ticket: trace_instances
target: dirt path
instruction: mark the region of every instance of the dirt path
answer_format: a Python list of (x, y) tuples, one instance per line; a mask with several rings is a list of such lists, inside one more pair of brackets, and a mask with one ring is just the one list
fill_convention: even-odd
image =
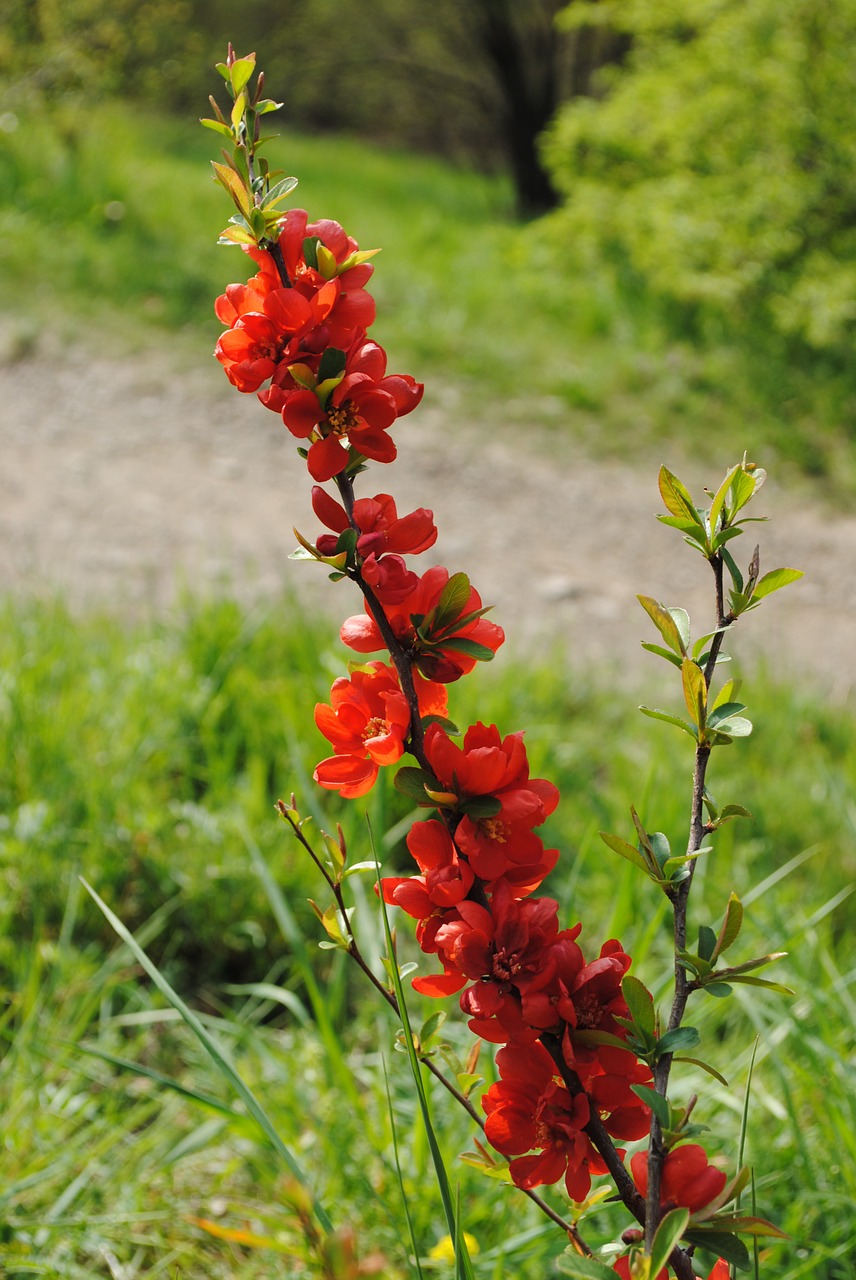
[[(336, 618), (357, 608), (345, 585), (334, 591), (314, 566), (289, 562), (293, 524), (310, 536), (319, 527), (310, 510), (306, 470), (277, 418), (229, 387), (203, 351), (191, 372), (182, 373), (154, 353), (119, 360), (81, 350), (45, 351), (0, 366), (0, 590), (45, 593), (59, 587), (76, 603), (103, 602), (133, 612), (168, 607), (181, 583), (200, 591), (221, 585), (246, 598), (274, 598), (294, 588), (307, 607), (326, 606)], [(505, 628), (514, 650), (546, 652), (557, 639), (579, 661), (608, 658), (631, 675), (652, 675), (658, 664), (638, 644), (656, 636), (633, 598), (638, 591), (689, 608), (696, 632), (708, 629), (709, 607), (703, 562), (657, 521), (656, 459), (620, 464), (595, 462), (555, 435), (509, 429), (491, 436), (479, 425), (456, 426), (453, 405), (438, 406), (427, 397), (422, 407), (395, 428), (400, 460), (367, 476), (363, 493), (393, 489), (401, 510), (432, 506), (441, 532), (435, 556), (453, 570), (464, 567)], [(731, 650), (744, 655), (762, 652), (789, 670), (801, 668), (842, 698), (850, 687), (856, 616), (856, 519), (828, 513), (770, 483), (756, 505), (774, 519), (758, 527), (763, 569), (785, 564), (804, 568), (807, 577), (745, 620)], [(681, 477), (694, 484), (717, 482), (730, 459), (718, 458), (712, 470)], [(742, 539), (739, 560), (749, 561), (754, 533)]]

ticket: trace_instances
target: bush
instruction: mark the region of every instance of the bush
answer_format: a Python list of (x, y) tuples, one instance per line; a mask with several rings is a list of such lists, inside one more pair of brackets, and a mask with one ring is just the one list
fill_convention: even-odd
[[(612, 71), (604, 98), (571, 101), (562, 108), (546, 140), (546, 158), (565, 200), (559, 223), (563, 235), (629, 268), (651, 293), (694, 313), (757, 324), (823, 349), (841, 348), (856, 328), (856, 119), (852, 110), (856, 0), (633, 0), (606, 13), (630, 32), (634, 46), (623, 68)], [(600, 6), (572, 6), (565, 18), (600, 22)]]

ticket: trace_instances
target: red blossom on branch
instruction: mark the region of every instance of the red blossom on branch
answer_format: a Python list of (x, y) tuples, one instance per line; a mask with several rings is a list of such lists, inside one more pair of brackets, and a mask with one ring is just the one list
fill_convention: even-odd
[[(482, 1100), (487, 1117), (485, 1131), (490, 1143), (503, 1154), (518, 1157), (510, 1161), (509, 1170), (516, 1185), (527, 1188), (554, 1183), (563, 1177), (570, 1198), (580, 1203), (590, 1191), (592, 1174), (603, 1174), (608, 1171), (584, 1131), (590, 1117), (589, 1101), (583, 1093), (573, 1097), (558, 1076), (554, 1062), (545, 1047), (536, 1043), (524, 1048), (508, 1047), (500, 1050), (495, 1059), (502, 1079), (491, 1086)], [(540, 1154), (524, 1154), (535, 1150)]]
[[(453, 580), (445, 568), (436, 565), (421, 576), (412, 592), (385, 610), (387, 619), (399, 645), (412, 663), (429, 679), (449, 683), (470, 672), (480, 658), (491, 658), (504, 640), (503, 629), (484, 618), (481, 598), (475, 589), (468, 586), (455, 604), (445, 607), (444, 596)], [(358, 652), (371, 654), (387, 647), (377, 622), (367, 606), (365, 614), (347, 618), (340, 633), (343, 643)]]
[[(377, 778), (379, 767), (397, 762), (402, 756), (410, 726), (411, 714), (408, 702), (401, 690), (394, 669), (380, 662), (372, 662), (365, 667), (355, 669), (350, 678), (341, 677), (333, 682), (330, 704), (317, 704), (315, 711), (316, 725), (333, 746), (335, 754), (318, 765), (313, 775), (317, 783), (328, 790), (338, 790), (344, 798), (355, 798), (369, 791)], [(437, 686), (423, 688), (424, 713), (441, 714), (445, 709), (445, 690)]]
[[(695, 1213), (709, 1204), (721, 1193), (726, 1184), (727, 1174), (709, 1163), (706, 1151), (699, 1144), (687, 1143), (673, 1148), (667, 1152), (662, 1169), (660, 1189), (661, 1204), (664, 1211), (680, 1206), (684, 1207)], [(633, 1156), (630, 1163), (632, 1176), (641, 1195), (646, 1196), (648, 1188), (648, 1151), (642, 1151)]]
[[(420, 553), (431, 547), (437, 540), (437, 531), (431, 510), (421, 508), (399, 518), (394, 497), (387, 494), (379, 494), (372, 498), (358, 499), (354, 502), (352, 516), (353, 524), (359, 532), (357, 549), (361, 556), (379, 556), (389, 553), (403, 555)], [(315, 513), (325, 526), (337, 535), (351, 527), (345, 508), (317, 485), (312, 488), (312, 505)], [(321, 535), (316, 544), (320, 554), (329, 555), (334, 553), (338, 538)]]

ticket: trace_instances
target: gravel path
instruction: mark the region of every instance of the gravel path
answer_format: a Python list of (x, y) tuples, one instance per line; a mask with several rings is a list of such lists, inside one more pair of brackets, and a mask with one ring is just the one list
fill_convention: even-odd
[[(288, 561), (294, 524), (310, 536), (319, 528), (309, 506), (306, 470), (277, 418), (230, 388), (203, 350), (190, 373), (155, 352), (115, 358), (45, 345), (45, 349), (0, 364), (0, 589), (30, 593), (65, 592), (76, 606), (96, 602), (134, 613), (168, 608), (182, 584), (199, 592), (224, 587), (247, 599), (280, 599), (286, 589), (298, 592), (299, 607), (326, 607), (337, 618), (357, 609), (345, 583), (335, 591), (315, 566)], [(710, 609), (706, 568), (674, 532), (658, 524), (657, 458), (628, 464), (595, 462), (555, 434), (509, 427), (490, 435), (480, 424), (457, 425), (453, 402), (441, 405), (427, 401), (394, 429), (400, 459), (365, 476), (362, 493), (393, 490), (401, 510), (431, 506), (440, 530), (440, 542), (428, 556), (468, 572), (517, 652), (548, 653), (557, 641), (580, 661), (606, 658), (630, 676), (648, 679), (660, 664), (638, 646), (656, 635), (633, 598), (638, 591), (689, 608), (696, 633), (709, 628)], [(759, 529), (763, 570), (785, 564), (804, 568), (807, 577), (746, 618), (731, 649), (745, 657), (761, 652), (788, 672), (802, 669), (839, 699), (849, 691), (856, 618), (856, 519), (828, 512), (770, 482), (755, 505), (774, 519)], [(690, 484), (717, 483), (730, 459), (720, 458), (704, 474), (667, 455), (663, 459)], [(738, 546), (740, 562), (748, 561), (756, 535), (749, 533)]]

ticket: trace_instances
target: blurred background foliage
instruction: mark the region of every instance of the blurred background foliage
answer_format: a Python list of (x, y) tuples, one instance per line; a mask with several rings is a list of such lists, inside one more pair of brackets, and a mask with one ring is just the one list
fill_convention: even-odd
[[(107, 240), (136, 230), (140, 273), (175, 281), (157, 316), (168, 325), (197, 324), (207, 294), (199, 228), (186, 228), (191, 170), (205, 147), (191, 141), (191, 121), (203, 114), (229, 39), (242, 52), (258, 49), (269, 92), (284, 100), (283, 122), (294, 138), (319, 139), (315, 168), (349, 193), (341, 219), (369, 197), (385, 152), (399, 188), (383, 179), (398, 255), (406, 224), (414, 233), (402, 262), (421, 301), (418, 321), (452, 381), (498, 374), (493, 353), (507, 339), (507, 294), (540, 298), (537, 393), (562, 405), (568, 426), (600, 450), (679, 432), (707, 439), (716, 431), (770, 447), (848, 502), (856, 488), (856, 361), (856, 121), (852, 91), (856, 69), (856, 0), (505, 0), (315, 0), (270, 6), (251, 0), (8, 0), (0, 13), (0, 268), (13, 282), (23, 264), (34, 287), (33, 234), (51, 255), (38, 220), (52, 197), (69, 236), (86, 236), (84, 272), (97, 279)], [(152, 193), (165, 185), (174, 190), (169, 220), (177, 237), (171, 265), (163, 236), (138, 234), (142, 223), (160, 228), (167, 209)], [(64, 176), (53, 198), (33, 161), (34, 145)], [(476, 204), (468, 216), (452, 177), (467, 170)], [(448, 244), (468, 238), (470, 258), (449, 260)], [(445, 166), (443, 172), (417, 168), (419, 152)], [(508, 380), (498, 379), (496, 402), (508, 403)], [(492, 273), (475, 289), (476, 259)], [(123, 123), (131, 110), (141, 121), (136, 134)]]
[(183, 114), (197, 112), (212, 88), (211, 67), (231, 40), (240, 50), (261, 49), (270, 88), (284, 98), (289, 124), (296, 128), (341, 131), (438, 154), (488, 169), (505, 163), (514, 177), (520, 211), (528, 215), (555, 205), (557, 194), (540, 158), (536, 140), (563, 99), (591, 91), (596, 69), (615, 58), (626, 43), (626, 36), (600, 24), (562, 32), (555, 21), (563, 0), (470, 0), (436, 0), (429, 6), (413, 0), (288, 0), (275, 8), (258, 0), (114, 0), (12, 0), (0, 25), (0, 68), (33, 78), (43, 91), (54, 96), (76, 90), (128, 96)]
[(607, 23), (626, 34), (630, 48), (625, 64), (601, 80), (609, 89), (602, 99), (566, 103), (551, 128), (546, 151), (551, 171), (565, 199), (559, 227), (564, 236), (610, 258), (640, 278), (653, 293), (678, 305), (682, 315), (703, 326), (711, 318), (745, 327), (753, 323), (802, 340), (817, 350), (849, 350), (856, 324), (856, 114), (853, 103), (856, 38), (856, 4), (851, 0), (626, 0), (621, 4), (576, 3), (561, 16), (566, 28), (579, 29), (579, 23)]

